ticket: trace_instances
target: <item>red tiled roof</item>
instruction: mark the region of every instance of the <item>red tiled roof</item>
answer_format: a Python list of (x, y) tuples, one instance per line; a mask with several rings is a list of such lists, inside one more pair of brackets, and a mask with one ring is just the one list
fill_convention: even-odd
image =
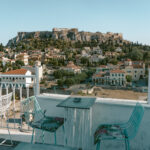
[(127, 59), (126, 61), (131, 61), (131, 59)]
[(110, 73), (126, 73), (122, 70), (111, 70)]
[(67, 66), (65, 68), (80, 69), (82, 68), (80, 66), (76, 66), (73, 62), (69, 62)]
[(93, 77), (103, 77), (105, 73), (105, 72), (100, 71), (100, 72), (93, 75)]
[(17, 74), (21, 75), (25, 75), (27, 71), (27, 70), (22, 68), (22, 69), (13, 70), (3, 73), (4, 74), (9, 74), (12, 75), (10, 74), (14, 75), (13, 74), (17, 75)]
[(100, 74), (97, 74), (93, 75), (93, 77), (102, 77), (104, 75)]
[(105, 65), (100, 65), (99, 68), (107, 68), (107, 66)]

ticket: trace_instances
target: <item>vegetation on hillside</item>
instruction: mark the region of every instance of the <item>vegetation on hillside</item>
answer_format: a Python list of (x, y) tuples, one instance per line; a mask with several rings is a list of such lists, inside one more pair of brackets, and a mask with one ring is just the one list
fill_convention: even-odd
[[(92, 48), (98, 46), (103, 50), (104, 54), (108, 51), (113, 52), (119, 47), (124, 51), (121, 52), (126, 54), (125, 55), (121, 55), (117, 57), (117, 60), (119, 60), (122, 58), (130, 58), (133, 60), (148, 60), (150, 57), (150, 46), (146, 45), (141, 45), (143, 44), (128, 42), (130, 43), (124, 42), (123, 42), (119, 44), (116, 42), (109, 40), (111, 41), (101, 42), (101, 43), (97, 41), (83, 42), (78, 41), (78, 42), (65, 41), (60, 39), (59, 40), (55, 40), (51, 38), (46, 38), (42, 39), (33, 39), (23, 40), (15, 45), (14, 46), (12, 43), (11, 48), (16, 50), (14, 51), (31, 50), (38, 50), (44, 51), (46, 47), (47, 48), (52, 47), (60, 49), (65, 52), (66, 56), (69, 55), (71, 49), (73, 48), (77, 49), (76, 54), (73, 55), (79, 54), (81, 50), (85, 47), (89, 47)], [(0, 45), (0, 50), (2, 49)]]
[(86, 79), (88, 79), (92, 76), (95, 71), (95, 69), (88, 69), (90, 70), (82, 71), (84, 72), (77, 74), (79, 73), (75, 74), (75, 73), (62, 70), (58, 70), (53, 73), (53, 75), (55, 78), (56, 80), (57, 78), (57, 82), (60, 87), (66, 86), (68, 87), (75, 84), (79, 84), (86, 81)]

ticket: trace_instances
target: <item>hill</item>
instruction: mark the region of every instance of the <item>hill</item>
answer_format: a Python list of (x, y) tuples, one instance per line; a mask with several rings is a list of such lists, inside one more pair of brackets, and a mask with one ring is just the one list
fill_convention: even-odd
[(129, 42), (123, 39), (123, 35), (121, 33), (117, 33), (107, 32), (108, 33), (94, 32), (96, 33), (90, 32), (78, 31), (78, 29), (74, 28), (70, 29), (66, 28), (53, 28), (53, 30), (51, 31), (46, 31), (28, 32), (18, 32), (17, 36), (10, 40), (9, 41), (7, 45), (8, 46), (16, 45), (20, 42), (24, 40), (28, 40), (35, 39), (40, 40), (49, 38), (53, 40), (61, 40), (74, 42), (78, 42), (78, 41), (82, 42), (86, 42), (95, 41), (100, 43), (110, 41), (112, 41), (116, 43), (120, 44), (124, 42)]

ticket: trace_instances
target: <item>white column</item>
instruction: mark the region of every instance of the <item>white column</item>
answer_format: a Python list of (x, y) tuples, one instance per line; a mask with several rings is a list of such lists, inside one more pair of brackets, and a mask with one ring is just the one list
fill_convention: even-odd
[(12, 89), (13, 87), (13, 107), (15, 110), (15, 85), (13, 85)]
[[(5, 117), (7, 118), (5, 118), (7, 122), (7, 126), (9, 129), (9, 121), (7, 121), (9, 117), (8, 114), (8, 109), (7, 107), (6, 113), (7, 113)], [(8, 89), (8, 85), (5, 84), (6, 89), (7, 101), (6, 108), (8, 104), (8, 93), (9, 93)]]
[(15, 91), (16, 85), (14, 85), (16, 84), (12, 85), (13, 91), (13, 109), (14, 121), (14, 128), (16, 128), (16, 119), (15, 121), (16, 117), (16, 116), (15, 112), (16, 114), (15, 106)]
[(150, 105), (150, 68), (148, 68), (148, 102)]
[(27, 98), (29, 98), (29, 86), (27, 86), (26, 89), (27, 94)]
[[(1, 102), (0, 107), (2, 108), (3, 107), (2, 104), (2, 83), (0, 86), (0, 104)], [(1, 128), (3, 125), (3, 116), (2, 118), (3, 114), (2, 116), (2, 110), (1, 112)]]
[(40, 94), (39, 80), (39, 68), (36, 64), (35, 68), (35, 72), (36, 80), (36, 89), (35, 94), (36, 96)]
[(22, 101), (22, 87), (23, 85), (21, 83), (20, 88), (20, 101)]

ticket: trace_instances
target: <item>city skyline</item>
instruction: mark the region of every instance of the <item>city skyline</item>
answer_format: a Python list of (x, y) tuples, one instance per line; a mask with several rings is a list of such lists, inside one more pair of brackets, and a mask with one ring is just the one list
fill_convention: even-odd
[(16, 0), (12, 1), (6, 0), (2, 0), (1, 2), (0, 19), (1, 17), (0, 39), (0, 43), (7, 44), (8, 40), (9, 40), (17, 35), (17, 32), (24, 31), (30, 32), (35, 31), (51, 31), (53, 27), (64, 28), (77, 28), (81, 31), (85, 31), (96, 32), (98, 31), (104, 33), (108, 32), (121, 33), (123, 34), (124, 39), (131, 41), (140, 43), (150, 45), (150, 32), (149, 28), (150, 24), (150, 20), (146, 19), (149, 17), (150, 13), (149, 7), (150, 3), (148, 0), (142, 0), (144, 1), (136, 0), (131, 1), (129, 0), (124, 1), (114, 0), (106, 1), (102, 0), (98, 1), (98, 0), (93, 1), (87, 0), (79, 1), (81, 0), (71, 1), (67, 0), (61, 1), (57, 1), (59, 0), (53, 1), (45, 0), (44, 2), (40, 0), (38, 2), (34, 0), (31, 1), (27, 0), (21, 0), (23, 1)]

